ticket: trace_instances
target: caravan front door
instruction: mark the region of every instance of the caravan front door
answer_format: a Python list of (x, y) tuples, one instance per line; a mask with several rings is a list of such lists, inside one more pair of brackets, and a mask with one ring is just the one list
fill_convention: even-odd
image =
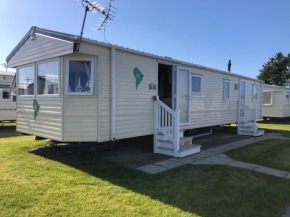
[(191, 85), (191, 69), (177, 66), (176, 71), (175, 78), (175, 92), (174, 96), (177, 98), (173, 100), (176, 104), (174, 107), (179, 110), (180, 114), (180, 125), (189, 125), (191, 121), (190, 120), (190, 111), (191, 91), (190, 87)]

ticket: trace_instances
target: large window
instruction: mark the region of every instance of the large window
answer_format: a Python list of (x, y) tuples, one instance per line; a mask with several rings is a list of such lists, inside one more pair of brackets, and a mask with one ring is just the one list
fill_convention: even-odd
[(191, 85), (192, 85), (191, 87), (192, 91), (190, 92), (195, 93), (201, 93), (201, 76), (196, 75), (192, 75), (192, 79), (191, 77), (192, 82)]
[(263, 104), (266, 105), (272, 105), (272, 92), (264, 92), (263, 95)]
[(59, 93), (59, 61), (57, 58), (56, 60), (52, 60), (44, 62), (37, 63), (37, 95), (58, 95)]
[(65, 91), (67, 95), (93, 95), (94, 83), (94, 59), (67, 59), (66, 64), (66, 84)]
[(21, 96), (32, 96), (34, 95), (35, 77), (34, 69), (34, 65), (31, 65), (29, 66), (18, 68), (18, 95)]
[(258, 86), (257, 85), (253, 85), (252, 92), (252, 97), (253, 101), (259, 100), (258, 99)]
[(290, 97), (289, 99), (290, 92), (286, 92), (286, 104), (290, 104)]
[(229, 100), (230, 96), (230, 81), (228, 80), (224, 80), (224, 100)]

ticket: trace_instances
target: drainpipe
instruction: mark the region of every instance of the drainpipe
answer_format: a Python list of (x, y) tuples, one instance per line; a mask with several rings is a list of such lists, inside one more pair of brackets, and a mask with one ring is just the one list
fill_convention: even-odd
[(111, 48), (111, 140), (114, 141), (116, 140), (115, 135), (116, 137), (115, 120), (115, 48), (113, 45)]

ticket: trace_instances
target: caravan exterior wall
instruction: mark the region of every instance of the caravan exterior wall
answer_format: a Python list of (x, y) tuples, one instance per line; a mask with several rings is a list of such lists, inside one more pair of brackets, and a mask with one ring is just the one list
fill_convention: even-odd
[[(83, 41), (78, 52), (73, 51), (73, 43), (38, 34), (34, 34), (34, 40), (27, 40), (9, 62), (11, 66), (20, 68), (28, 64), (35, 67), (35, 80), (39, 62), (55, 59), (59, 60), (59, 93), (53, 96), (46, 96), (34, 94), (30, 96), (19, 96), (17, 100), (17, 130), (21, 132), (35, 135), (59, 141), (72, 142), (96, 141), (101, 142), (111, 140), (111, 104), (112, 100), (111, 71), (111, 45), (94, 43), (87, 40)], [(115, 88), (116, 92), (115, 99), (115, 113), (116, 139), (121, 139), (153, 134), (154, 128), (154, 106), (153, 97), (157, 95), (158, 88), (148, 88), (152, 84), (158, 85), (158, 62), (190, 68), (193, 74), (201, 75), (201, 94), (191, 94), (191, 121), (189, 125), (183, 128), (191, 129), (231, 123), (237, 123), (238, 103), (239, 92), (236, 88), (242, 78), (246, 84), (246, 104), (257, 109), (257, 117), (262, 117), (262, 87), (260, 81), (229, 73), (221, 72), (180, 62), (130, 50), (116, 47), (115, 60)], [(92, 84), (84, 95), (69, 92), (68, 82), (70, 82), (69, 74), (70, 60), (81, 61), (91, 61), (92, 73)], [(229, 99), (224, 101), (224, 82), (225, 78), (230, 84)], [(136, 67), (144, 75), (137, 86), (137, 78), (133, 75)], [(259, 91), (257, 100), (253, 100), (253, 85), (257, 85)], [(39, 105), (36, 119), (35, 115), (34, 99)], [(37, 83), (33, 90), (37, 91)], [(44, 48), (48, 52), (43, 52)]]
[(15, 121), (16, 119), (16, 103), (10, 95), (10, 88), (14, 78), (14, 75), (8, 75), (11, 73), (4, 72), (0, 72), (0, 122), (3, 121)]
[(290, 92), (290, 88), (286, 88), (272, 85), (263, 85), (264, 95), (263, 115), (264, 117), (268, 117), (281, 118), (290, 117), (290, 102), (289, 98)]

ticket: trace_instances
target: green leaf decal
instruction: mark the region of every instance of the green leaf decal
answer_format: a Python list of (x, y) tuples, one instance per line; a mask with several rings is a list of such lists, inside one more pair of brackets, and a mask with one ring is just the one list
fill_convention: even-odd
[(35, 120), (38, 114), (40, 107), (40, 106), (35, 98), (33, 102), (34, 116), (34, 120)]
[(139, 84), (140, 84), (144, 77), (144, 76), (140, 70), (136, 67), (136, 69), (135, 67), (133, 73), (136, 79), (136, 89), (138, 89)]

